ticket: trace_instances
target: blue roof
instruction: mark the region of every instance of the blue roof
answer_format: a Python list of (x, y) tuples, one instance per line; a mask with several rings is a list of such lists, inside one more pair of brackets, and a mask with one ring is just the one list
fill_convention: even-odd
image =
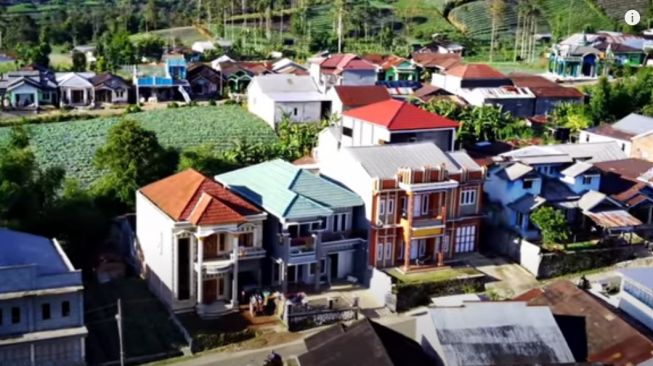
[(333, 209), (353, 207), (363, 205), (362, 199), (354, 193), (328, 180), (308, 172), (282, 160), (277, 159), (216, 176), (215, 179), (230, 189), (278, 218), (294, 219), (319, 216), (329, 216), (333, 213)]
[(653, 268), (642, 267), (644, 268), (632, 268), (619, 270), (619, 272), (629, 279), (638, 283), (649, 290), (653, 291)]
[(0, 267), (27, 265), (37, 265), (37, 273), (41, 275), (47, 275), (70, 272), (68, 267), (56, 248), (53, 240), (43, 237), (31, 234), (0, 228)]

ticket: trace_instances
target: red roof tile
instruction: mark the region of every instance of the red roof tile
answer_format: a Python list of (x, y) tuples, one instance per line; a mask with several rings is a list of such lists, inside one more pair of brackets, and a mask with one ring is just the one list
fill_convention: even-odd
[(442, 116), (428, 112), (407, 102), (402, 102), (391, 99), (343, 112), (344, 115), (383, 126), (392, 131), (450, 128), (457, 128), (459, 123)]
[(512, 80), (514, 85), (518, 87), (525, 87), (530, 89), (537, 97), (562, 98), (575, 98), (580, 99), (584, 97), (584, 94), (575, 88), (571, 87), (565, 87), (543, 77), (536, 75), (524, 73), (512, 73), (507, 76)]
[(335, 90), (344, 107), (354, 108), (363, 106), (386, 100), (391, 99), (390, 95), (385, 87), (381, 86), (335, 86)]
[(322, 69), (331, 69), (338, 70), (335, 72), (340, 72), (344, 70), (375, 70), (376, 68), (373, 64), (367, 61), (363, 60), (355, 54), (334, 54), (324, 59), (320, 65)]
[(446, 71), (447, 75), (460, 77), (462, 79), (508, 79), (505, 75), (488, 65), (484, 64), (459, 64)]
[(461, 62), (461, 56), (458, 54), (425, 53), (424, 53), (413, 53), (411, 57), (415, 63), (423, 67), (428, 68), (437, 68), (445, 70), (449, 69), (457, 65)]
[(194, 223), (205, 224), (237, 223), (245, 221), (244, 216), (258, 214), (263, 211), (226, 189), (216, 182), (204, 176), (191, 168), (148, 185), (140, 189), (140, 192), (165, 213), (176, 221), (184, 221), (188, 220)]

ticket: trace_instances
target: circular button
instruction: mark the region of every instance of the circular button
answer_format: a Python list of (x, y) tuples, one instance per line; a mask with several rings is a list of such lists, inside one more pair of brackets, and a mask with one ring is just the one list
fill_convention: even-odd
[(640, 13), (636, 10), (631, 9), (626, 12), (624, 18), (626, 23), (631, 26), (637, 25), (640, 21)]

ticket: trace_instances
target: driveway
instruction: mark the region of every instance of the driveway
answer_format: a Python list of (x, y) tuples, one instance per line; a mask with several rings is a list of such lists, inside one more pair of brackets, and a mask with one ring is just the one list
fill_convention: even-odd
[(492, 291), (502, 298), (511, 298), (538, 286), (538, 282), (532, 274), (519, 265), (500, 257), (488, 257), (478, 253), (473, 253), (462, 259), (467, 263), (494, 280), (485, 285), (487, 290)]

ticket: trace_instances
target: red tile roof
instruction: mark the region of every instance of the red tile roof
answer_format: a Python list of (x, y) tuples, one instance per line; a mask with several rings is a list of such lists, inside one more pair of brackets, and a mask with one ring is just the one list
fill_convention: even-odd
[(425, 53), (424, 53), (413, 53), (411, 57), (415, 63), (423, 67), (428, 68), (437, 68), (445, 70), (449, 69), (457, 65), (461, 62), (461, 56), (458, 54)]
[(342, 112), (344, 115), (361, 120), (383, 126), (392, 131), (411, 130), (421, 130), (447, 128), (457, 128), (459, 123), (442, 116), (428, 112), (407, 102), (402, 102), (393, 99)]
[(508, 79), (505, 75), (488, 65), (484, 64), (459, 64), (446, 71), (447, 75), (460, 77), (462, 79)]
[(376, 69), (375, 65), (367, 61), (362, 59), (354, 54), (335, 54), (326, 58), (322, 61), (320, 65), (322, 70), (331, 70), (332, 72), (339, 73), (345, 70), (374, 70)]
[(582, 99), (585, 95), (578, 90), (572, 87), (565, 87), (543, 77), (536, 75), (524, 73), (512, 73), (507, 76), (512, 80), (514, 85), (518, 87), (525, 87), (530, 89), (537, 97), (562, 98), (571, 98)]
[(335, 86), (335, 90), (344, 107), (354, 108), (363, 106), (386, 100), (391, 99), (390, 95), (385, 87), (381, 86)]
[(246, 221), (245, 216), (259, 214), (263, 211), (226, 189), (216, 182), (191, 169), (186, 170), (150, 184), (140, 189), (141, 193), (170, 217), (176, 221), (189, 221), (197, 225), (211, 225), (229, 223), (240, 223)]
[(370, 54), (362, 56), (362, 58), (367, 61), (380, 67), (384, 70), (387, 70), (393, 67), (397, 66), (406, 61), (408, 61), (407, 59), (399, 56), (393, 55), (387, 55), (385, 56), (377, 54)]

